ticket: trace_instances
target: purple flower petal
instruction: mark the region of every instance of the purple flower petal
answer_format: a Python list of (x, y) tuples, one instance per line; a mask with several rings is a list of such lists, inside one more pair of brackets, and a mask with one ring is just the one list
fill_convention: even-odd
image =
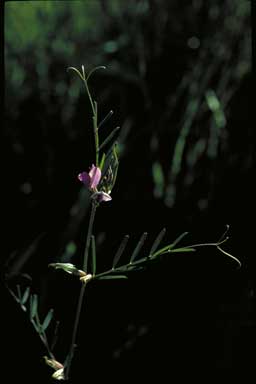
[(90, 181), (90, 187), (91, 189), (95, 189), (99, 183), (101, 178), (101, 172), (100, 168), (96, 167), (97, 166), (92, 165), (91, 170), (90, 168), (89, 175), (91, 180)]
[(91, 179), (88, 173), (87, 172), (83, 172), (78, 175), (78, 179), (88, 188), (90, 188), (91, 183)]

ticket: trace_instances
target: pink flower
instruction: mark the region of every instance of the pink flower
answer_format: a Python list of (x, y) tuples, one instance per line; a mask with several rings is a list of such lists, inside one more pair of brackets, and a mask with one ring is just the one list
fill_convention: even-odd
[(91, 168), (90, 169), (89, 173), (85, 172), (83, 172), (78, 175), (78, 179), (82, 182), (84, 183), (84, 184), (89, 190), (94, 191), (96, 190), (96, 188), (100, 181), (101, 177), (101, 170), (93, 164)]
[(94, 199), (98, 202), (108, 201), (112, 200), (111, 196), (109, 195), (110, 191), (107, 193), (103, 191), (99, 191), (98, 192), (97, 187), (101, 179), (101, 169), (93, 164), (90, 169), (89, 173), (85, 172), (80, 173), (78, 176), (79, 181), (81, 181), (86, 187), (88, 189), (92, 192), (93, 192), (92, 197)]

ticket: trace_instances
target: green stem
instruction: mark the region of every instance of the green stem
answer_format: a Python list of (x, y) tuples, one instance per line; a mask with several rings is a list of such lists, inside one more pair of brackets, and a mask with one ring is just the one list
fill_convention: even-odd
[(41, 333), (43, 334), (40, 334), (40, 338), (42, 341), (48, 353), (50, 358), (55, 360), (55, 356), (54, 355), (51, 351), (49, 346), (48, 341), (46, 337), (45, 333)]
[(48, 352), (50, 357), (53, 359), (55, 359), (54, 355), (51, 350), (48, 343), (47, 337), (45, 331), (42, 332), (43, 340), (44, 344)]
[(91, 106), (93, 114), (94, 115), (95, 115), (95, 111), (96, 113), (94, 106), (94, 105), (90, 92), (87, 81), (84, 79), (84, 82), (85, 86), (88, 96)]
[(40, 332), (38, 329), (39, 326), (40, 328), (39, 322), (40, 324), (39, 320), (38, 315), (36, 316), (38, 325), (37, 326), (35, 322), (32, 318), (31, 322), (34, 327), (34, 328), (38, 334), (47, 351), (50, 358), (55, 359), (55, 357), (50, 348), (48, 342), (47, 337), (44, 331)]
[(93, 117), (93, 128), (94, 134), (95, 148), (96, 162), (96, 166), (98, 166), (99, 160), (99, 137), (98, 133), (97, 110), (97, 104), (98, 103), (94, 102), (94, 107), (95, 113)]
[[(101, 273), (95, 275), (94, 278), (96, 279), (102, 276), (103, 276), (116, 272), (124, 272), (124, 269), (126, 269), (130, 266), (135, 266), (143, 263), (149, 260), (152, 260), (147, 257), (144, 257), (140, 259), (126, 264), (119, 267), (113, 268)], [(125, 272), (127, 272), (126, 270)]]
[(76, 346), (76, 340), (79, 323), (82, 305), (85, 291), (85, 284), (83, 284), (80, 291), (77, 307), (75, 320), (73, 329), (72, 338), (68, 355), (68, 359), (66, 361), (65, 378), (68, 379), (72, 361), (74, 354), (74, 350)]
[[(81, 311), (82, 307), (86, 284), (82, 284), (80, 291), (78, 302), (77, 306), (75, 319), (73, 329), (71, 342), (67, 360), (66, 359), (65, 367), (66, 365), (65, 377), (68, 378), (72, 361), (74, 354), (74, 350), (76, 346), (76, 341), (79, 323)], [(83, 269), (86, 273), (87, 271), (89, 248), (92, 234), (93, 224), (94, 221), (97, 205), (93, 200), (89, 223), (87, 235), (84, 256), (83, 265)]]
[(88, 83), (86, 79), (84, 79), (84, 83), (91, 107), (93, 115), (92, 119), (93, 121), (93, 127), (95, 146), (96, 162), (96, 166), (98, 166), (99, 160), (99, 145), (98, 126), (97, 127), (98, 123), (97, 103), (95, 102), (93, 102), (88, 85)]
[[(166, 247), (154, 253), (148, 257), (144, 257), (140, 259), (126, 264), (119, 267), (113, 268), (101, 273), (94, 275), (94, 279), (100, 278), (99, 277), (108, 275), (115, 272), (127, 272), (126, 269), (130, 266), (136, 266), (144, 263), (154, 259), (158, 256), (162, 254), (169, 253), (182, 252), (182, 251), (187, 249), (187, 250), (199, 247), (212, 246), (219, 248), (218, 246), (224, 243), (229, 238), (227, 238), (215, 243), (202, 243), (185, 246), (181, 248), (167, 249), (172, 246), (171, 245)], [(232, 256), (231, 257), (235, 259), (237, 259)], [(240, 265), (241, 263), (237, 260)], [(164, 253), (165, 249), (166, 248), (166, 253), (165, 251)], [(222, 249), (219, 250), (223, 251)]]
[(97, 205), (97, 203), (93, 201), (92, 204), (91, 214), (90, 216), (89, 225), (88, 229), (86, 242), (84, 255), (83, 268), (83, 272), (84, 270), (87, 274), (88, 263), (88, 260), (89, 248), (92, 234), (93, 224), (95, 216)]

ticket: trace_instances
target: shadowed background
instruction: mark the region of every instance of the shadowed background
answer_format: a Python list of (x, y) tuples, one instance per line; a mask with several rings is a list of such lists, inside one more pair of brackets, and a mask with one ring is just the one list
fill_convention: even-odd
[[(81, 81), (66, 70), (68, 66), (91, 68), (104, 64), (108, 69), (96, 72), (89, 81), (92, 94), (98, 103), (100, 120), (112, 109), (114, 116), (100, 129), (103, 138), (117, 126), (121, 126), (118, 148), (120, 159), (119, 175), (112, 194), (113, 202), (104, 204), (98, 211), (95, 226), (98, 249), (97, 269), (108, 268), (123, 236), (130, 233), (130, 240), (124, 258), (129, 254), (144, 231), (149, 232), (145, 253), (162, 227), (167, 229), (166, 244), (186, 230), (190, 233), (184, 244), (217, 240), (229, 223), (231, 239), (224, 248), (242, 261), (242, 269), (238, 270), (232, 261), (213, 249), (205, 248), (196, 253), (166, 257), (159, 263), (120, 282), (103, 282), (89, 286), (80, 327), (79, 347), (73, 370), (74, 382), (85, 376), (122, 382), (120, 373), (132, 379), (137, 374), (143, 380), (155, 373), (160, 379), (179, 372), (180, 378), (188, 373), (197, 378), (205, 372), (209, 375), (252, 371), (253, 361), (251, 347), (255, 341), (255, 283), (252, 271), (255, 265), (252, 243), (251, 217), (253, 198), (252, 184), (255, 162), (249, 94), (251, 79), (250, 5), (248, 1), (221, 1), (107, 0), (87, 0), (83, 1), (6, 1), (4, 11), (5, 97), (4, 152), (5, 165), (3, 190), (5, 194), (3, 220), (5, 230), (2, 259), (3, 279), (13, 286), (18, 280), (25, 287), (28, 283), (34, 292), (39, 292), (42, 316), (53, 306), (61, 324), (57, 355), (64, 359), (70, 336), (70, 326), (73, 320), (78, 287), (72, 279), (47, 269), (49, 263), (61, 260), (79, 264), (82, 257), (88, 219), (88, 196), (77, 180), (77, 174), (91, 166), (93, 155), (90, 106)], [(17, 377), (28, 378), (39, 370), (47, 383), (49, 372), (40, 358), (45, 353), (25, 316), (6, 291), (8, 321), (13, 337), (7, 347), (7, 360), (13, 359), (15, 339), (15, 360), (18, 364)]]

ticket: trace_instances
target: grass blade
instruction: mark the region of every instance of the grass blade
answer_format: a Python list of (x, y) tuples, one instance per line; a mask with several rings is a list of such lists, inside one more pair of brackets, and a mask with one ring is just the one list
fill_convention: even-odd
[(135, 259), (139, 253), (142, 247), (143, 246), (147, 236), (148, 235), (147, 232), (144, 232), (140, 238), (132, 254), (130, 259), (130, 263), (132, 263)]
[(114, 269), (120, 259), (120, 258), (123, 253), (129, 239), (129, 235), (125, 235), (115, 255), (113, 260), (112, 269)]
[(107, 145), (113, 138), (120, 129), (120, 127), (116, 127), (107, 137), (104, 141), (99, 147), (99, 151)]
[(158, 235), (155, 240), (153, 244), (149, 253), (149, 257), (152, 257), (157, 248), (161, 242), (166, 232), (166, 230), (167, 229), (163, 228)]
[(48, 327), (53, 317), (53, 309), (50, 309), (50, 310), (46, 316), (41, 327), (41, 330), (44, 332)]
[(96, 273), (96, 251), (95, 238), (93, 234), (91, 237), (91, 243), (92, 259), (92, 275), (94, 276)]

